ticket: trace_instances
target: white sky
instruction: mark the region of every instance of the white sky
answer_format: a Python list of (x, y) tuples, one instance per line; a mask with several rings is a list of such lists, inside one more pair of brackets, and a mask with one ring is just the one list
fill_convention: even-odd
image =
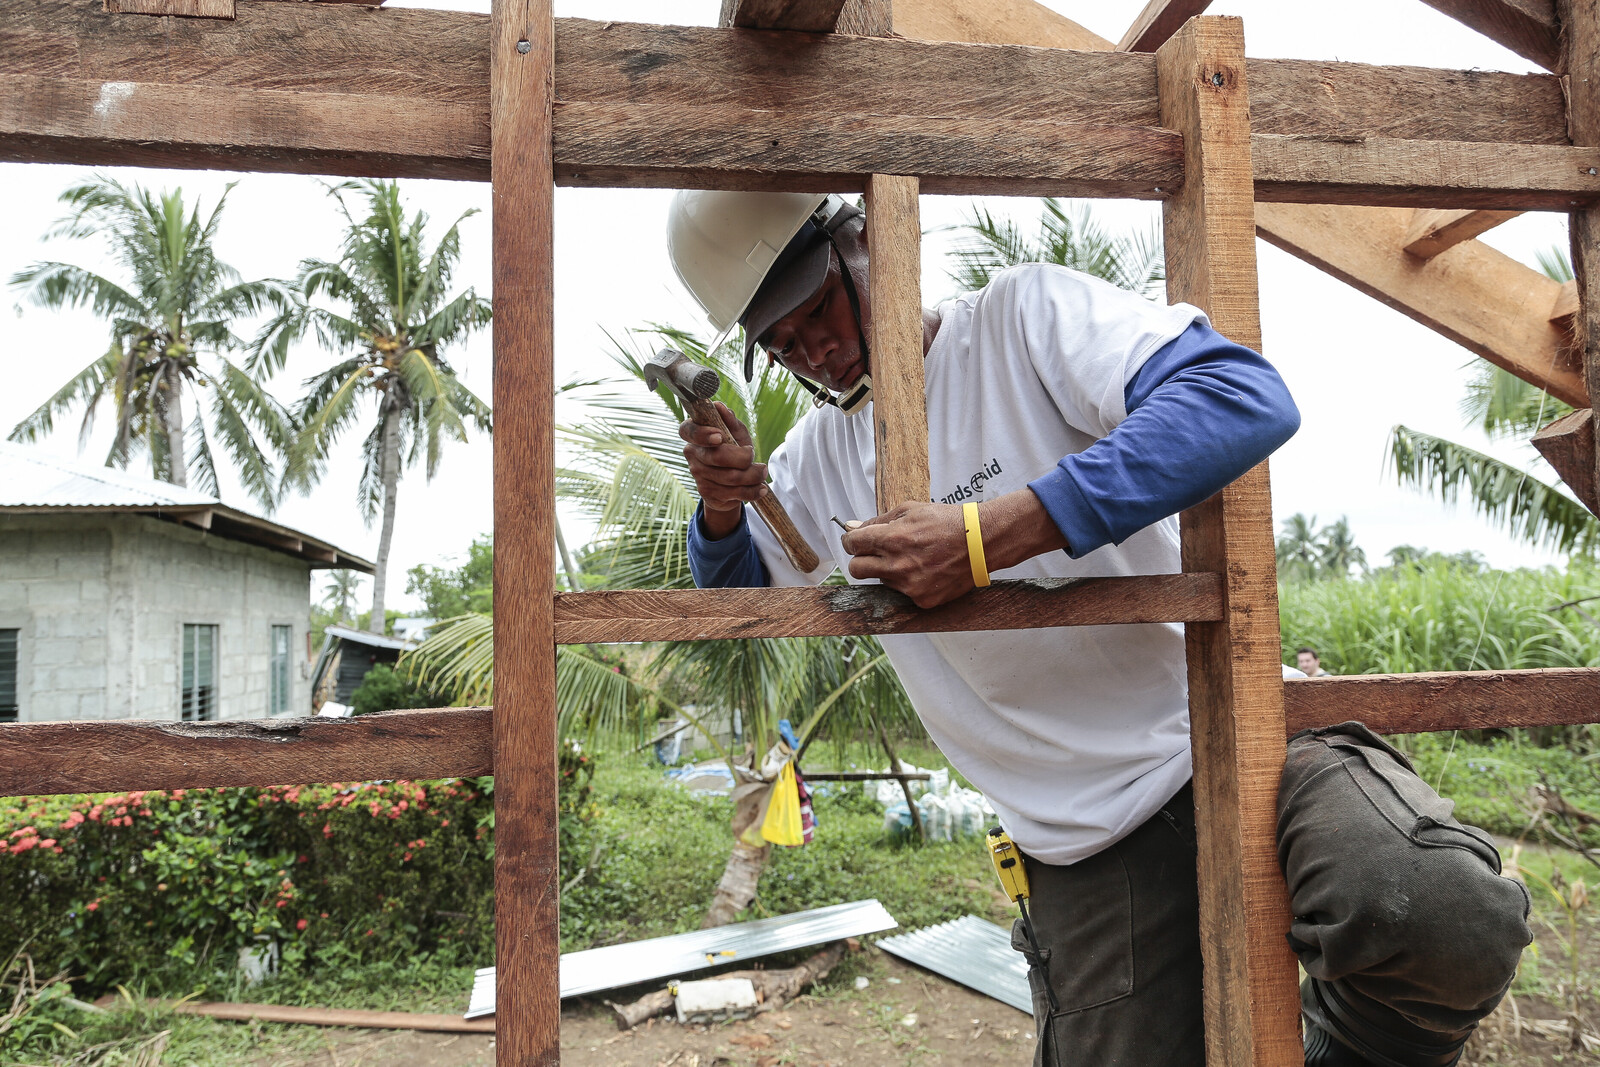
[[(1395, 544), (1411, 543), (1442, 551), (1479, 550), (1498, 566), (1561, 563), (1561, 558), (1512, 542), (1463, 507), (1450, 509), (1394, 484), (1381, 468), (1389, 428), (1399, 421), (1528, 466), (1538, 457), (1526, 444), (1490, 444), (1464, 425), (1458, 409), (1474, 358), (1466, 351), (1300, 261), (1258, 241), (1265, 352), (1285, 377), (1304, 414), (1303, 430), (1273, 458), (1274, 514), (1312, 513), (1325, 523), (1347, 514), (1359, 542), (1376, 563)], [(703, 329), (697, 306), (676, 282), (661, 242), (667, 191), (557, 189), (557, 381), (610, 373), (608, 335), (656, 321)], [(1211, 12), (1243, 16), (1250, 55), (1530, 72), (1531, 64), (1419, 2), (1348, 0), (1340, 4), (1287, 4), (1279, 0), (1216, 0)], [(210, 206), (227, 182), (236, 179), (219, 237), (220, 254), (247, 278), (291, 276), (302, 256), (336, 256), (339, 220), (320, 180), (311, 177), (128, 169), (106, 171), (156, 188), (178, 185)], [(490, 444), (479, 438), (450, 448), (434, 481), (412, 468), (402, 479), (390, 579), (397, 595), (412, 564), (447, 562), (492, 525)], [(106, 327), (86, 311), (57, 313), (22, 304), (8, 289), (0, 308), (8, 311), (7, 389), (0, 393), (0, 432), (5, 432), (106, 347)], [(0, 163), (0, 183), (9, 209), (0, 214), (0, 278), (40, 259), (61, 259), (114, 275), (115, 270), (94, 242), (41, 243), (41, 234), (62, 211), (55, 198), (87, 168)], [(376, 554), (377, 528), (365, 526), (354, 503), (362, 431), (352, 436), (319, 489), (281, 505), (275, 518), (370, 558)], [(463, 224), (463, 261), (456, 282), (490, 293), (489, 190), (487, 184), (406, 180), (408, 205), (428, 211), (439, 231), (464, 210), (481, 212)], [(558, 16), (714, 25), (719, 0), (556, 0)], [(1564, 215), (1528, 214), (1488, 234), (1488, 242), (1532, 266), (1536, 250), (1566, 242)], [(1045, 0), (1048, 5), (1107, 37), (1118, 38), (1145, 0)], [(447, 357), (480, 396), (490, 395), (491, 344), (487, 331)], [(924, 302), (931, 304), (954, 291), (945, 273), (948, 236), (934, 231), (924, 244)], [(962, 220), (971, 198), (924, 197), (923, 228), (931, 231)], [(273, 384), (285, 401), (325, 357), (308, 343)], [(1106, 219), (1141, 226), (1158, 217), (1158, 204), (1105, 202)], [(1038, 215), (1036, 200), (993, 198), (990, 208), (1013, 213), (1030, 232)], [(75, 415), (40, 447), (67, 457), (78, 453)], [(487, 9), (488, 2), (391, 1), (396, 5)], [(223, 499), (236, 506), (255, 507), (224, 473)], [(96, 463), (104, 456), (104, 425), (83, 455)], [(588, 535), (574, 515), (564, 517), (574, 547)], [(415, 601), (391, 595), (390, 605), (413, 609)]]

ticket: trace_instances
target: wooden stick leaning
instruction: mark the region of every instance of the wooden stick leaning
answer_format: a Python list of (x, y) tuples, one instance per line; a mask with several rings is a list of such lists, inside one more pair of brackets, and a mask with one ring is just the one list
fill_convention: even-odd
[[(736, 441), (711, 399), (720, 387), (722, 377), (715, 369), (696, 363), (675, 349), (663, 348), (645, 364), (644, 378), (653, 390), (663, 383), (681, 399), (692, 423), (720, 431), (728, 442)], [(769, 486), (768, 491), (753, 503), (754, 508), (779, 540), (791, 564), (802, 573), (811, 573), (820, 565), (820, 559), (798, 530), (779, 499)]]

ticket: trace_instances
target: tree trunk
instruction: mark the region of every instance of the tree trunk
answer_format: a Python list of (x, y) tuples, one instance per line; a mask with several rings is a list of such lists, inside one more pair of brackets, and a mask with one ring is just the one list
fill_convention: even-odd
[(386, 576), (396, 512), (396, 495), (399, 471), (399, 412), (388, 408), (383, 414), (382, 449), (380, 464), (383, 493), (383, 514), (379, 545), (375, 565), (372, 607), (368, 630), (382, 635), (386, 628), (385, 608)]
[(554, 523), (556, 540), (559, 553), (564, 565), (569, 590), (574, 592), (581, 591), (581, 584), (579, 579), (578, 570), (565, 540), (561, 524), (557, 516)]
[(182, 379), (168, 372), (165, 380), (170, 391), (163, 404), (163, 417), (165, 433), (168, 441), (169, 461), (168, 482), (178, 486), (187, 487), (186, 458), (181, 403)]
[(758, 848), (736, 839), (722, 877), (717, 886), (710, 909), (702, 925), (703, 929), (727, 924), (755, 898), (759, 877), (771, 852), (771, 844), (765, 844)]

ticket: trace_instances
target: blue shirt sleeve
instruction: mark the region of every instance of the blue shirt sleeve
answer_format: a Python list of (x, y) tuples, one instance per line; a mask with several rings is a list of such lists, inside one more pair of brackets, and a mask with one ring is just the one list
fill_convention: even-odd
[(1301, 416), (1279, 374), (1260, 354), (1230, 341), (1205, 324), (1196, 323), (1149, 358), (1125, 387), (1127, 417), (1108, 435), (1081, 452), (1063, 458), (1052, 471), (1029, 484), (1069, 543), (1068, 554), (1076, 559), (1106, 544), (1119, 543), (1144, 527), (1207, 499), (1270, 455), (1298, 430)]
[(703, 526), (703, 505), (698, 505), (689, 526), (688, 553), (691, 572), (698, 588), (763, 587), (769, 585), (769, 576), (756, 548), (749, 528), (747, 516), (742, 512), (739, 524), (729, 535), (719, 540), (713, 540), (708, 537)]

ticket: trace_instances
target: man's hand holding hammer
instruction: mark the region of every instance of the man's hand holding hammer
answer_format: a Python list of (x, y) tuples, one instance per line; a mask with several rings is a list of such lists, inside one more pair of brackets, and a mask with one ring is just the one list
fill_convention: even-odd
[(713, 401), (714, 405), (733, 437), (731, 441), (719, 428), (699, 425), (686, 419), (678, 431), (687, 444), (683, 451), (703, 502), (706, 533), (713, 541), (725, 537), (739, 526), (744, 503), (755, 501), (771, 491), (766, 487), (767, 466), (754, 460), (755, 453), (748, 430), (724, 404)]

